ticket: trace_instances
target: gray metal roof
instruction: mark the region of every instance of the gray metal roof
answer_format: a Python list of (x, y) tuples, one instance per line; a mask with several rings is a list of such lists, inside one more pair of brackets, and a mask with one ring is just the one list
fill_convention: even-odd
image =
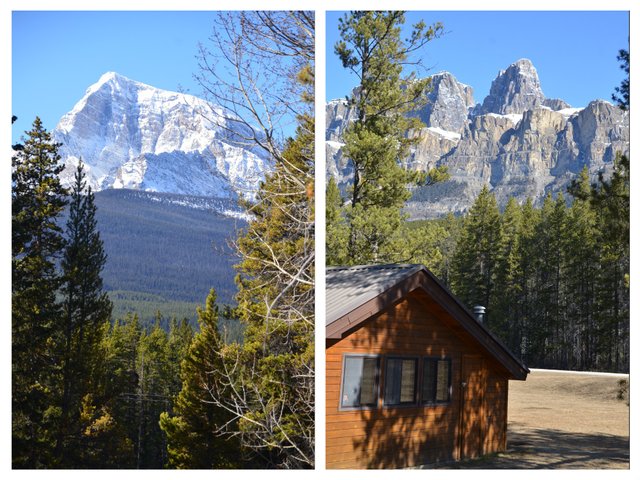
[(389, 265), (371, 265), (348, 267), (327, 267), (326, 272), (326, 326), (352, 311), (359, 306), (372, 299), (411, 275), (423, 269), (421, 264), (391, 264)]

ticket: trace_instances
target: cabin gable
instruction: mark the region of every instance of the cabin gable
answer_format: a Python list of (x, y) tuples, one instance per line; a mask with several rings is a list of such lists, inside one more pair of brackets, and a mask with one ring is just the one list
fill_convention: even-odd
[[(327, 327), (326, 362), (326, 450), (327, 468), (398, 468), (470, 458), (506, 449), (508, 380), (522, 374), (512, 364), (506, 366), (494, 352), (501, 346), (487, 345), (477, 338), (487, 329), (480, 327), (480, 333), (472, 331), (457, 318), (451, 308), (430, 294), (422, 277), (390, 294), (386, 302), (377, 304), (378, 311), (368, 316), (358, 313), (357, 321), (346, 323), (339, 329)], [(374, 311), (369, 304), (363, 310)]]

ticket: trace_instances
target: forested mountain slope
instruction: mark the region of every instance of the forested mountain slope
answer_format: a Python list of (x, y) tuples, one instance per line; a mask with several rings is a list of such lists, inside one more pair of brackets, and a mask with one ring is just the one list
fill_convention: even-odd
[(155, 311), (155, 306), (165, 315), (170, 315), (168, 304), (186, 302), (191, 317), (195, 317), (195, 305), (200, 304), (207, 295), (211, 286), (215, 288), (222, 303), (230, 303), (235, 290), (233, 264), (238, 261), (229, 245), (237, 229), (245, 225), (244, 220), (226, 217), (209, 209), (177, 204), (194, 198), (174, 195), (110, 189), (96, 193), (98, 224), (108, 258), (103, 274), (105, 286), (116, 305), (116, 313), (123, 300), (146, 303), (146, 310)]

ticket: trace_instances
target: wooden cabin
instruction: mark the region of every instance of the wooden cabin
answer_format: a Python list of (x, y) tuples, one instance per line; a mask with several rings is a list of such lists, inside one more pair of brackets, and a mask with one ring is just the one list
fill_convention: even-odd
[(383, 265), (327, 268), (326, 281), (326, 468), (399, 468), (471, 458), (506, 450), (508, 380), (525, 380), (529, 370), (423, 265)]

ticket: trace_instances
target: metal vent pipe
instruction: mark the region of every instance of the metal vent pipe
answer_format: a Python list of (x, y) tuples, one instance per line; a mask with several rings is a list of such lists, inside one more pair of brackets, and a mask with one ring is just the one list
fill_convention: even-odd
[(486, 310), (484, 306), (477, 305), (473, 307), (473, 312), (477, 321), (480, 323), (483, 323)]

